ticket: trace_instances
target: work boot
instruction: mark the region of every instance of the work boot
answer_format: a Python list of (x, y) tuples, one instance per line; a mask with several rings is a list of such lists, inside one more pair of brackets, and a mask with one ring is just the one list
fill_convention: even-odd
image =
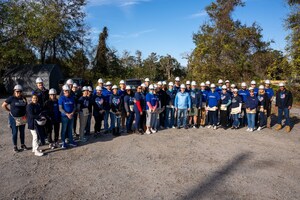
[(277, 131), (279, 131), (282, 127), (282, 125), (280, 124), (278, 124), (275, 129)]
[(291, 127), (290, 126), (286, 126), (286, 131), (288, 134), (291, 130)]
[(115, 136), (116, 134), (116, 129), (114, 127), (112, 130), (112, 135)]
[(120, 130), (120, 128), (118, 126), (116, 129), (116, 136), (120, 136), (121, 135)]

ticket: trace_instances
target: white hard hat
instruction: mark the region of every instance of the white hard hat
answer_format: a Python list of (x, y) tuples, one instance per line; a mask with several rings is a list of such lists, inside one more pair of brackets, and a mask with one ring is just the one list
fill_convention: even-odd
[(18, 84), (14, 86), (14, 90), (22, 91), (23, 89), (21, 85)]
[(175, 81), (180, 81), (180, 79), (181, 78), (177, 77), (176, 76)]
[(255, 90), (254, 89), (253, 87), (249, 87), (249, 91), (251, 90)]
[(107, 82), (106, 83), (107, 86), (111, 86), (113, 84), (109, 81)]
[(162, 85), (162, 82), (160, 81), (156, 84), (158, 85)]
[(265, 80), (265, 84), (271, 84), (270, 80)]
[(150, 86), (149, 84), (149, 89), (152, 90), (154, 89), (154, 87), (152, 83)]
[(235, 88), (237, 86), (235, 84), (231, 84), (231, 88)]
[(199, 85), (202, 87), (206, 86), (205, 85), (205, 83), (203, 82)]
[(126, 90), (131, 90), (131, 86), (127, 85), (126, 88)]
[(125, 82), (126, 81), (122, 80), (118, 83), (121, 84), (125, 84)]
[(102, 87), (101, 86), (97, 86), (96, 89), (97, 90), (102, 91)]
[(226, 80), (225, 83), (230, 83), (230, 81), (228, 80)]
[(157, 88), (157, 84), (156, 84), (153, 85), (155, 90)]
[(247, 84), (244, 82), (242, 82), (241, 85), (243, 87), (247, 87)]
[(82, 87), (82, 91), (88, 91), (89, 90), (87, 86), (83, 86), (85, 87)]
[(118, 89), (117, 85), (113, 85), (112, 88), (113, 89)]
[(69, 86), (66, 84), (64, 85), (63, 85), (62, 89), (65, 90), (70, 90)]
[(251, 85), (256, 85), (256, 81), (252, 80), (251, 83)]
[(49, 91), (49, 95), (56, 95), (57, 93), (57, 91), (53, 88), (52, 87)]
[(165, 81), (162, 82), (163, 85), (167, 85), (167, 82)]
[(192, 81), (191, 85), (194, 86), (198, 85), (197, 84), (196, 81)]
[(150, 79), (149, 78), (145, 78), (145, 82), (150, 82)]
[(39, 77), (36, 79), (36, 83), (43, 83), (43, 79)]
[(215, 88), (216, 87), (214, 83), (213, 82), (210, 86), (211, 88)]
[(45, 117), (41, 117), (41, 118), (35, 120), (38, 125), (40, 126), (44, 126), (46, 124), (47, 120)]
[(210, 85), (210, 81), (206, 81), (205, 83), (206, 85)]
[(102, 78), (99, 78), (98, 81), (98, 83), (103, 83), (104, 82)]
[(66, 83), (66, 84), (70, 85), (74, 85), (72, 84), (74, 83), (72, 79), (68, 79)]
[(73, 87), (78, 87), (78, 84), (77, 83), (73, 83)]
[(232, 90), (234, 91), (232, 92), (238, 92), (238, 89), (236, 88)]
[(141, 87), (145, 87), (147, 86), (143, 83), (142, 82)]
[(262, 85), (260, 85), (259, 88), (260, 90), (264, 90), (264, 86)]
[(222, 84), (223, 82), (222, 78), (221, 80), (220, 78), (218, 81), (218, 84)]
[(186, 85), (191, 85), (191, 82), (190, 81), (186, 81)]
[(172, 86), (174, 85), (173, 82), (168, 82), (170, 83), (167, 85)]
[(92, 92), (93, 90), (91, 86), (88, 86), (88, 91)]
[(280, 82), (279, 85), (279, 87), (284, 87), (286, 85), (282, 82)]
[(223, 84), (222, 89), (227, 89), (226, 85), (224, 85)]
[(187, 87), (183, 84), (181, 84), (180, 87), (181, 88), (185, 89)]

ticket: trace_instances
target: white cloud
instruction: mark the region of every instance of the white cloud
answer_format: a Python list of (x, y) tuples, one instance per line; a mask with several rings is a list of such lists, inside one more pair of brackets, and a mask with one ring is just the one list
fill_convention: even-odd
[(195, 13), (193, 14), (188, 16), (189, 19), (199, 18), (207, 15), (207, 12), (204, 10), (201, 11), (197, 13)]
[(116, 38), (120, 39), (129, 38), (137, 38), (144, 34), (151, 33), (149, 32), (153, 32), (156, 30), (154, 29), (146, 29), (148, 30), (143, 30), (138, 32), (127, 34), (115, 34), (111, 35), (111, 38)]
[(122, 7), (128, 7), (139, 4), (144, 2), (148, 2), (152, 0), (88, 0), (88, 1), (87, 5), (90, 6), (95, 6), (112, 5)]

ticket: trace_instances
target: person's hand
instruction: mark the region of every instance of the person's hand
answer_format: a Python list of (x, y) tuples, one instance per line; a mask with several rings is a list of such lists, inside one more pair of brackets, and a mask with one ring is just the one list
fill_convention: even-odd
[(143, 112), (140, 112), (140, 115), (143, 115)]
[(289, 111), (292, 107), (290, 106), (288, 107)]
[(178, 108), (175, 108), (176, 113), (178, 110)]
[(127, 117), (131, 116), (130, 115), (129, 111), (128, 113), (127, 111)]
[(188, 112), (189, 111), (192, 109), (188, 108)]

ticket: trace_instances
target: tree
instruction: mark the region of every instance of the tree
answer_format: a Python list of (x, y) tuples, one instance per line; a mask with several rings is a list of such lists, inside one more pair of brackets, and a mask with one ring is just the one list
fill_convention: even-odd
[(178, 61), (170, 55), (166, 55), (168, 56), (161, 56), (160, 60), (159, 60), (161, 71), (163, 75), (162, 79), (172, 80), (170, 79), (175, 77), (173, 75), (175, 70), (180, 68), (180, 65)]

